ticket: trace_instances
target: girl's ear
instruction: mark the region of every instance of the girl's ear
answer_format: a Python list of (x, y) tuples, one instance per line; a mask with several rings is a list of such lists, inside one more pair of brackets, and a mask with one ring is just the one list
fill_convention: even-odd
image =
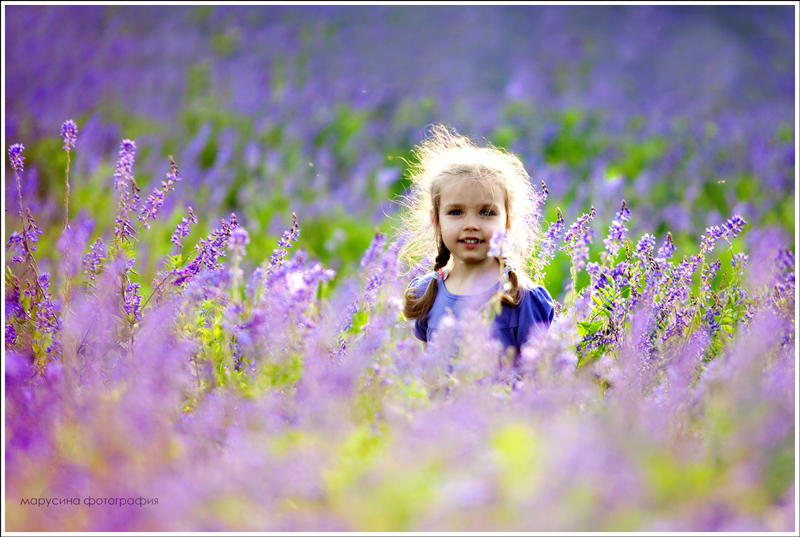
[(438, 215), (435, 215), (433, 210), (431, 210), (430, 213), (431, 222), (434, 228), (438, 231), (439, 229)]

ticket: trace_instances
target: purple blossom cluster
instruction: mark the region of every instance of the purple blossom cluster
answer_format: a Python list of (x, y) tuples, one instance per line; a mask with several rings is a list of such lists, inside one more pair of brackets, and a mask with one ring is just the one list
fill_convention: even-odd
[(138, 322), (142, 320), (141, 303), (141, 297), (139, 294), (140, 288), (140, 284), (132, 282), (128, 282), (126, 286), (125, 293), (124, 303), (123, 307), (125, 312), (134, 319), (134, 322)]
[(181, 239), (189, 234), (190, 228), (189, 224), (192, 223), (197, 224), (198, 220), (194, 214), (191, 205), (188, 208), (189, 217), (182, 217), (171, 237), (170, 241), (181, 249), (182, 247)]
[(199, 274), (204, 267), (211, 271), (217, 271), (220, 267), (219, 258), (225, 256), (225, 251), (232, 232), (238, 225), (235, 214), (231, 214), (230, 222), (222, 220), (221, 228), (213, 230), (207, 237), (207, 239), (201, 239), (194, 249), (196, 253), (193, 259), (184, 267), (179, 269), (175, 269), (171, 274), (178, 277), (173, 281), (173, 285), (180, 286), (190, 281)]
[(625, 200), (622, 200), (620, 211), (616, 214), (616, 218), (612, 222), (606, 239), (604, 239), (604, 244), (608, 252), (612, 257), (617, 255), (621, 244), (626, 239), (627, 229), (624, 224), (630, 219), (631, 213), (626, 204)]
[(657, 253), (657, 258), (660, 260), (667, 260), (671, 258), (674, 253), (677, 249), (677, 246), (674, 244), (671, 232), (668, 232), (665, 241), (659, 249)]
[(8, 152), (9, 150), (9, 159), (13, 170), (17, 173), (21, 173), (24, 169), (24, 165), (25, 157), (22, 156), (22, 153), (25, 149), (23, 144), (16, 143), (10, 146)]
[(77, 126), (73, 120), (68, 120), (62, 125), (61, 132), (61, 136), (64, 143), (62, 147), (64, 150), (69, 152), (71, 148), (75, 147), (77, 139), (78, 131)]
[(593, 233), (589, 225), (593, 220), (596, 212), (593, 205), (589, 214), (582, 215), (575, 223), (573, 223), (564, 235), (564, 244), (561, 249), (565, 251), (572, 261), (578, 271), (584, 267), (589, 256), (589, 245), (592, 241)]
[(136, 145), (132, 140), (126, 139), (121, 142), (118, 160), (114, 176), (115, 180), (115, 187), (119, 192), (115, 230), (115, 238), (126, 239), (134, 235), (135, 231), (128, 216), (128, 211), (135, 210), (135, 206), (139, 201), (138, 193), (139, 189), (133, 175)]
[(38, 227), (29, 209), (27, 209), (26, 214), (27, 226), (23, 229), (22, 233), (15, 231), (10, 234), (5, 247), (6, 251), (10, 252), (12, 257), (9, 259), (13, 263), (22, 263), (25, 261), (26, 249), (30, 252), (36, 252), (38, 239), (42, 232)]
[(296, 214), (293, 213), (293, 223), (290, 229), (286, 231), (278, 242), (279, 248), (274, 250), (269, 263), (269, 267), (276, 267), (280, 265), (288, 252), (287, 249), (292, 246), (292, 242), (296, 242), (299, 237), (300, 229), (297, 220)]
[(158, 209), (164, 204), (164, 198), (167, 193), (174, 191), (176, 183), (182, 181), (179, 176), (177, 167), (173, 161), (171, 161), (171, 172), (167, 173), (165, 181), (161, 181), (162, 189), (154, 188), (152, 193), (140, 207), (138, 219), (141, 221), (144, 228), (149, 229), (150, 227), (146, 220), (157, 218)]
[(106, 261), (107, 253), (105, 245), (101, 238), (99, 238), (90, 246), (89, 250), (83, 260), (83, 270), (87, 282), (95, 282), (104, 262)]
[(556, 222), (551, 222), (542, 240), (539, 253), (539, 258), (547, 265), (554, 258), (556, 250), (556, 246), (559, 240), (565, 224), (560, 208), (557, 211), (557, 217)]

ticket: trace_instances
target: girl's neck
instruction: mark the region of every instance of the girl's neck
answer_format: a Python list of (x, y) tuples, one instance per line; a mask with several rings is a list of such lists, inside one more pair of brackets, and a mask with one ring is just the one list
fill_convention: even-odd
[(499, 280), (502, 273), (502, 269), (499, 261), (495, 258), (491, 258), (491, 262), (476, 264), (456, 263), (454, 267), (450, 270), (445, 282), (445, 286), (450, 293), (461, 295), (467, 295), (478, 294), (490, 290)]

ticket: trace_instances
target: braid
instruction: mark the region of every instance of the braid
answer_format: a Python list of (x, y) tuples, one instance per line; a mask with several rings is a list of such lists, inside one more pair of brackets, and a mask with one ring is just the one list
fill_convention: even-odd
[[(519, 286), (519, 279), (514, 268), (507, 273), (509, 283), (511, 284), (511, 288), (505, 293), (503, 295), (501, 299), (501, 304), (509, 306), (516, 306), (520, 304), (522, 297)], [(505, 260), (502, 261), (503, 269), (505, 271)]]
[(434, 271), (437, 271), (447, 265), (450, 259), (451, 253), (445, 244), (442, 237), (440, 235), (439, 242), (439, 252), (435, 260)]
[[(421, 296), (414, 290), (408, 289), (405, 294), (405, 305), (402, 314), (408, 320), (414, 320), (425, 316), (433, 306), (438, 292), (438, 285), (436, 277), (433, 277), (425, 291)], [(440, 235), (439, 240), (439, 253), (435, 259), (434, 272), (444, 267), (449, 261), (451, 254)]]

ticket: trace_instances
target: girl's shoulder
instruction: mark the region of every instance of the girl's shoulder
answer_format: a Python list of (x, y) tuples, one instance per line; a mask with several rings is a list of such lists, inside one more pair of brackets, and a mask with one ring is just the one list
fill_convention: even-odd
[(431, 272), (426, 274), (415, 278), (408, 284), (407, 290), (421, 291), (423, 294), (428, 287), (432, 279), (436, 277), (436, 272)]
[(526, 326), (531, 324), (544, 323), (550, 324), (553, 320), (555, 311), (553, 298), (544, 286), (535, 284), (526, 274), (517, 273), (520, 291), (521, 289), (522, 298), (515, 311), (519, 311), (520, 319), (520, 323)]
[(552, 297), (544, 286), (535, 283), (525, 274), (521, 271), (515, 271), (517, 275), (519, 286), (523, 291), (524, 294), (524, 298), (528, 297), (536, 299), (538, 301), (542, 301), (552, 303)]

